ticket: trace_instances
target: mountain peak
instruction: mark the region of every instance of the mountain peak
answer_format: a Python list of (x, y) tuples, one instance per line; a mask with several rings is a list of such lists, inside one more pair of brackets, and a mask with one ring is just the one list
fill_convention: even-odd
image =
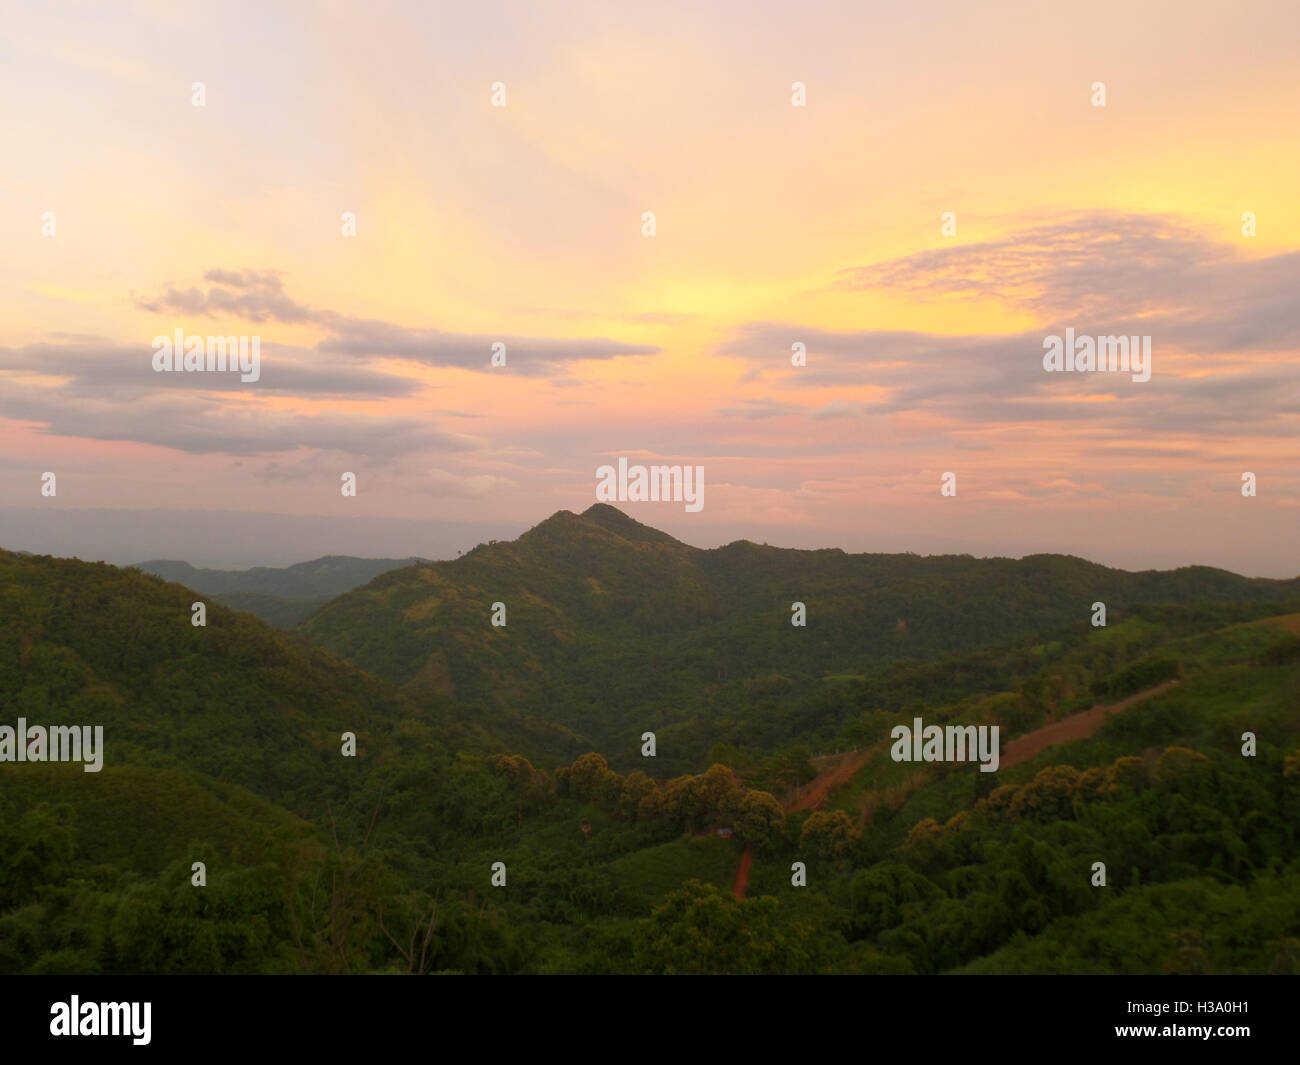
[(597, 525), (626, 539), (647, 542), (676, 542), (674, 538), (667, 534), (650, 526), (640, 523), (612, 505), (605, 503), (595, 503), (580, 515), (583, 520)]
[(591, 534), (596, 530), (629, 542), (674, 544), (680, 542), (664, 532), (638, 522), (617, 508), (608, 504), (596, 503), (580, 514), (566, 509), (559, 510), (530, 529), (520, 537), (520, 542), (535, 541), (540, 537)]

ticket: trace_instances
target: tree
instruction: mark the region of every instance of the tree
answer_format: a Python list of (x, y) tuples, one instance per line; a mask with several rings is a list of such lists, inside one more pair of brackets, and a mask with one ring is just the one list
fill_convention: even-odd
[(780, 804), (770, 793), (751, 789), (738, 790), (726, 801), (724, 815), (730, 818), (735, 835), (744, 842), (761, 851), (771, 847), (780, 840), (785, 818), (784, 812)]
[(857, 938), (874, 937), (901, 923), (908, 912), (923, 912), (924, 907), (945, 893), (924, 876), (906, 865), (895, 862), (857, 871), (851, 883), (850, 896), (853, 935)]
[(1127, 756), (1118, 759), (1107, 769), (1103, 792), (1110, 797), (1132, 794), (1144, 789), (1148, 783), (1148, 773), (1142, 758)]
[(571, 767), (568, 780), (569, 792), (572, 797), (585, 801), (591, 801), (595, 799), (606, 774), (610, 772), (606, 759), (598, 753), (592, 752), (578, 758)]
[(805, 745), (798, 745), (781, 754), (774, 768), (774, 775), (777, 783), (788, 789), (798, 788), (816, 778), (817, 772), (811, 761), (811, 750)]
[(606, 811), (612, 813), (618, 812), (623, 784), (623, 780), (614, 770), (606, 769), (598, 773), (592, 787), (591, 800), (593, 804)]
[(732, 770), (722, 764), (714, 764), (698, 779), (695, 794), (700, 825), (704, 827), (719, 819), (728, 801), (740, 790)]
[(926, 818), (912, 826), (906, 839), (904, 850), (908, 860), (912, 865), (925, 872), (933, 872), (942, 864), (944, 837), (943, 827), (933, 818)]
[(816, 972), (819, 950), (814, 929), (804, 921), (783, 920), (778, 901), (770, 896), (756, 899), (738, 900), (714, 886), (692, 879), (653, 910), (650, 918), (642, 920), (634, 954), (634, 967), (638, 972), (654, 974), (794, 974)]
[(844, 810), (830, 812), (820, 810), (813, 813), (804, 824), (800, 836), (800, 844), (819, 857), (837, 859), (844, 857), (849, 851), (856, 838), (853, 822)]
[(652, 809), (653, 800), (648, 799), (658, 788), (656, 781), (641, 770), (635, 770), (623, 779), (618, 806), (620, 816), (628, 820), (636, 820), (643, 808), (648, 811)]
[(543, 774), (536, 771), (529, 761), (519, 755), (492, 755), (487, 761), (490, 768), (498, 775), (506, 779), (516, 799), (517, 822), (521, 824), (525, 814), (537, 810), (551, 798), (551, 781)]
[(1046, 823), (1073, 818), (1074, 795), (1080, 779), (1080, 773), (1072, 765), (1054, 765), (1040, 770), (1032, 781), (1022, 786), (1012, 800), (1010, 811), (1014, 819), (1026, 818)]

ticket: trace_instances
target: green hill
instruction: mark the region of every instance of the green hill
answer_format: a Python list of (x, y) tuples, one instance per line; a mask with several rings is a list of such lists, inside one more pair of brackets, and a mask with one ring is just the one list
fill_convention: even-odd
[[(400, 688), (246, 615), (209, 603), (206, 628), (191, 625), (192, 590), (131, 569), (0, 551), (0, 722), (103, 725), (105, 766), (0, 762), (0, 973), (557, 972), (1300, 972), (1300, 615), (1261, 617), (1295, 582), (1252, 582), (1211, 570), (1125, 575), (1073, 559), (975, 560), (785, 552), (743, 544), (699, 552), (603, 507), (584, 516), (559, 514), (513, 543), (483, 546), (459, 562), (391, 572), (333, 605), (355, 611), (358, 643), (386, 624), (400, 641), (428, 622), (450, 670), (443, 695), (418, 682)], [(1007, 739), (1175, 677), (1178, 683), (1107, 719), (1096, 732), (985, 775), (969, 764), (894, 764), (882, 744), (897, 721), (1000, 723)], [(825, 632), (825, 644), (809, 640), (817, 610), (871, 625), (883, 609), (844, 591), (870, 571), (889, 594), (917, 593), (906, 632), (940, 651), (880, 655)], [(556, 723), (605, 710), (611, 736), (633, 725), (632, 714), (658, 713), (660, 757), (640, 759), (634, 739), (605, 759)], [(862, 768), (817, 811), (784, 812), (780, 801), (810, 774), (810, 753), (864, 750)], [(1078, 582), (1114, 582), (1109, 625), (1094, 630), (1084, 618), (1060, 623), (1042, 584)], [(748, 637), (741, 663), (701, 684), (667, 613), (685, 603), (695, 642), (716, 648), (728, 631)], [(770, 644), (760, 600), (793, 595), (782, 581), (809, 583), (810, 628), (790, 631), (786, 602)], [(955, 598), (989, 595), (1005, 642), (994, 646), (940, 593), (951, 585)], [(730, 897), (735, 868), (746, 845), (755, 851), (746, 900)], [(620, 704), (635, 684), (608, 671), (635, 665), (652, 695)], [(496, 599), (510, 602), (508, 628), (493, 631), (485, 614)], [(958, 627), (955, 647), (928, 627), (944, 616)], [(1022, 632), (1009, 596), (1045, 627)], [(356, 732), (359, 757), (342, 757), (341, 732)], [(791, 885), (793, 863), (806, 866), (807, 887)], [(1107, 864), (1106, 887), (1092, 885), (1095, 862)]]
[(420, 559), (367, 559), (348, 556), (328, 556), (282, 568), (256, 567), (246, 570), (222, 570), (197, 568), (183, 561), (153, 560), (139, 563), (132, 567), (201, 592), (234, 609), (252, 613), (276, 627), (287, 629), (299, 624), (330, 599), (367, 582), (385, 572), (425, 561)]
[[(408, 689), (432, 690), (453, 698), (515, 708), (586, 735), (612, 758), (634, 757), (642, 731), (718, 718), (717, 703), (735, 701), (736, 684), (782, 677), (803, 688), (830, 676), (861, 677), (885, 667), (960, 657), (1064, 632), (1087, 633), (1093, 602), (1105, 602), (1111, 626), (1156, 605), (1191, 605), (1234, 620), (1280, 612), (1300, 606), (1300, 581), (1250, 579), (1205, 567), (1131, 574), (1067, 556), (1039, 555), (1020, 560), (941, 556), (847, 554), (838, 550), (799, 551), (738, 542), (713, 550), (698, 550), (639, 523), (609, 505), (597, 504), (581, 515), (562, 510), (516, 540), (480, 546), (459, 559), (394, 570), (322, 607), (297, 630), (312, 643)], [(698, 762), (726, 726), (705, 733), (679, 735), (679, 754)], [(794, 602), (806, 603), (807, 627), (791, 626)], [(505, 604), (507, 625), (492, 626), (493, 603)]]

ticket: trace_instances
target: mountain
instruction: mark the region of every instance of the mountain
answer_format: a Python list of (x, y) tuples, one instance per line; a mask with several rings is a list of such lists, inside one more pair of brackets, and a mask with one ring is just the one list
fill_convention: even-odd
[[(1022, 560), (1067, 590), (1076, 578), (1167, 598), (1162, 604), (1133, 599), (1101, 628), (1076, 621), (990, 647), (941, 593), (992, 594), (987, 615), (1007, 631), (1006, 597), (1053, 620), (1030, 589), (1003, 578), (1022, 563), (986, 560), (789, 553), (743, 544), (699, 552), (610, 510), (557, 515), (515, 542), (478, 547), (468, 561), (384, 573), (363, 593), (385, 609), (357, 620), (392, 627), (449, 613), (477, 621), (479, 635), (440, 630), (451, 684), (484, 683), (485, 699), (463, 703), (414, 683), (400, 688), (244, 614), (210, 603), (205, 627), (191, 624), (192, 590), (133, 569), (0, 552), (0, 724), (102, 725), (105, 764), (94, 774), (76, 764), (0, 761), (0, 973), (573, 973), (1300, 972), (1300, 613), (1262, 615), (1294, 582), (1256, 583), (1213, 571), (1120, 575), (1074, 559)], [(877, 576), (881, 592), (918, 595), (906, 632), (931, 646), (933, 618), (949, 617), (961, 649), (876, 661), (828, 632), (801, 648), (819, 614), (857, 618), (829, 574), (851, 582), (856, 565)], [(895, 762), (889, 749), (893, 727), (925, 722), (1001, 726), (1003, 762), (992, 774), (972, 764)], [(808, 630), (783, 629), (786, 666), (767, 674), (766, 613), (743, 613), (794, 578), (812, 584)], [(721, 631), (751, 638), (728, 648), (732, 674), (698, 683), (698, 659), (661, 657), (671, 635), (674, 595), (696, 641), (715, 646)], [(589, 711), (616, 741), (607, 758), (553, 722)], [(613, 671), (654, 655), (657, 664), (642, 702), (620, 702), (628, 682)], [(471, 597), (505, 588), (509, 623), (496, 633)], [(659, 756), (634, 758), (642, 729), (658, 727)], [(479, 678), (495, 667), (517, 705)], [(791, 886), (793, 862), (806, 864), (807, 887)], [(731, 895), (740, 868), (749, 875), (744, 899)], [(827, 661), (862, 671), (814, 674)], [(1098, 861), (1108, 869), (1105, 890), (1092, 884)], [(356, 734), (356, 758), (344, 753), (343, 732)], [(543, 619), (557, 626), (549, 641), (533, 630)]]
[[(924, 662), (930, 680), (971, 672), (981, 650), (1041, 643), (1048, 634), (1089, 632), (1094, 602), (1105, 602), (1109, 626), (1157, 609), (1237, 621), (1300, 608), (1300, 580), (1252, 579), (1205, 567), (1129, 573), (1068, 556), (1038, 555), (1020, 559), (870, 554), (782, 549), (741, 541), (708, 551), (688, 546), (601, 503), (579, 515), (562, 510), (513, 541), (480, 545), (460, 558), (394, 570), (326, 604), (296, 630), (312, 643), (406, 689), (435, 691), (452, 698), (515, 708), (586, 735), (613, 759), (635, 759), (643, 731), (673, 729), (685, 759), (697, 762), (714, 742), (733, 742), (732, 712), (739, 700), (765, 701), (762, 683), (821, 689), (826, 678), (860, 679), (880, 669)], [(797, 722), (786, 699), (780, 708), (791, 733), (866, 707), (813, 708)], [(952, 692), (997, 690), (1003, 676)], [(792, 626), (793, 603), (806, 605), (806, 627)], [(506, 625), (492, 625), (493, 603), (505, 604)]]
[[(366, 971), (377, 942), (376, 905), (387, 891), (389, 922), (403, 920), (406, 889), (422, 882), (467, 833), (497, 821), (481, 807), (502, 790), (481, 760), (490, 753), (537, 744), (585, 748), (561, 732), (520, 718), (452, 704), (424, 693), (405, 693), (245, 614), (209, 603), (204, 626), (192, 625), (193, 591), (136, 569), (0, 551), (0, 726), (103, 728), (102, 765), (90, 773), (80, 763), (0, 760), (0, 972), (199, 972)], [(447, 927), (479, 922), (475, 912), (452, 899)], [(444, 966), (474, 971), (475, 961), (447, 947)], [(206, 864), (209, 886), (200, 893), (190, 883), (195, 860)], [(345, 733), (355, 737), (355, 755), (346, 752)]]
[(204, 628), (192, 625), (192, 591), (135, 570), (44, 556), (20, 557), (0, 551), (0, 631), (5, 649), (0, 662), (0, 701), (36, 723), (45, 719), (98, 722), (110, 738), (109, 761), (194, 770), (245, 787), (306, 814), (319, 810), (339, 786), (323, 757), (338, 747), (338, 735), (349, 730), (370, 738), (359, 757), (381, 753), (394, 729), (416, 719), (430, 726), (429, 710), (385, 684), (242, 613), (209, 603)]
[(235, 609), (252, 613), (276, 627), (288, 629), (302, 622), (327, 601), (388, 571), (426, 561), (418, 558), (396, 559), (369, 559), (346, 556), (327, 556), (282, 568), (258, 567), (246, 570), (222, 570), (197, 568), (183, 561), (154, 560), (138, 563), (133, 567), (191, 588)]

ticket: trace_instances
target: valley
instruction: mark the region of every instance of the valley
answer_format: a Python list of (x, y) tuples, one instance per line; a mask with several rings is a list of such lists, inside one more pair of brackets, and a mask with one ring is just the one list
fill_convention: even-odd
[[(516, 540), (484, 545), (454, 561), (394, 567), (330, 600), (292, 630), (278, 630), (209, 596), (206, 627), (192, 627), (190, 605), (206, 594), (137, 570), (0, 551), (0, 701), (18, 718), (102, 725), (98, 773), (58, 763), (0, 764), (0, 972), (86, 972), (1247, 972), (1294, 971), (1300, 890), (1295, 847), (1300, 805), (1300, 582), (1252, 580), (1208, 569), (1130, 574), (1058, 555), (1011, 560), (783, 551), (742, 542), (701, 552), (600, 505), (579, 516), (562, 511)], [(977, 761), (895, 762), (890, 731), (920, 719), (956, 732), (997, 725), (1002, 757), (991, 773)], [(398, 951), (416, 928), (431, 929), (423, 954)], [(789, 602), (807, 603), (807, 628), (790, 626)], [(1100, 860), (1109, 872), (1105, 889), (1091, 886), (1088, 871)], [(1093, 602), (1108, 603), (1108, 625), (1089, 624)], [(342, 733), (356, 734), (356, 758), (340, 757)], [(506, 626), (489, 623), (493, 602), (509, 606)], [(204, 862), (208, 886), (192, 888), (190, 867)], [(656, 732), (655, 758), (642, 757), (643, 732)]]

